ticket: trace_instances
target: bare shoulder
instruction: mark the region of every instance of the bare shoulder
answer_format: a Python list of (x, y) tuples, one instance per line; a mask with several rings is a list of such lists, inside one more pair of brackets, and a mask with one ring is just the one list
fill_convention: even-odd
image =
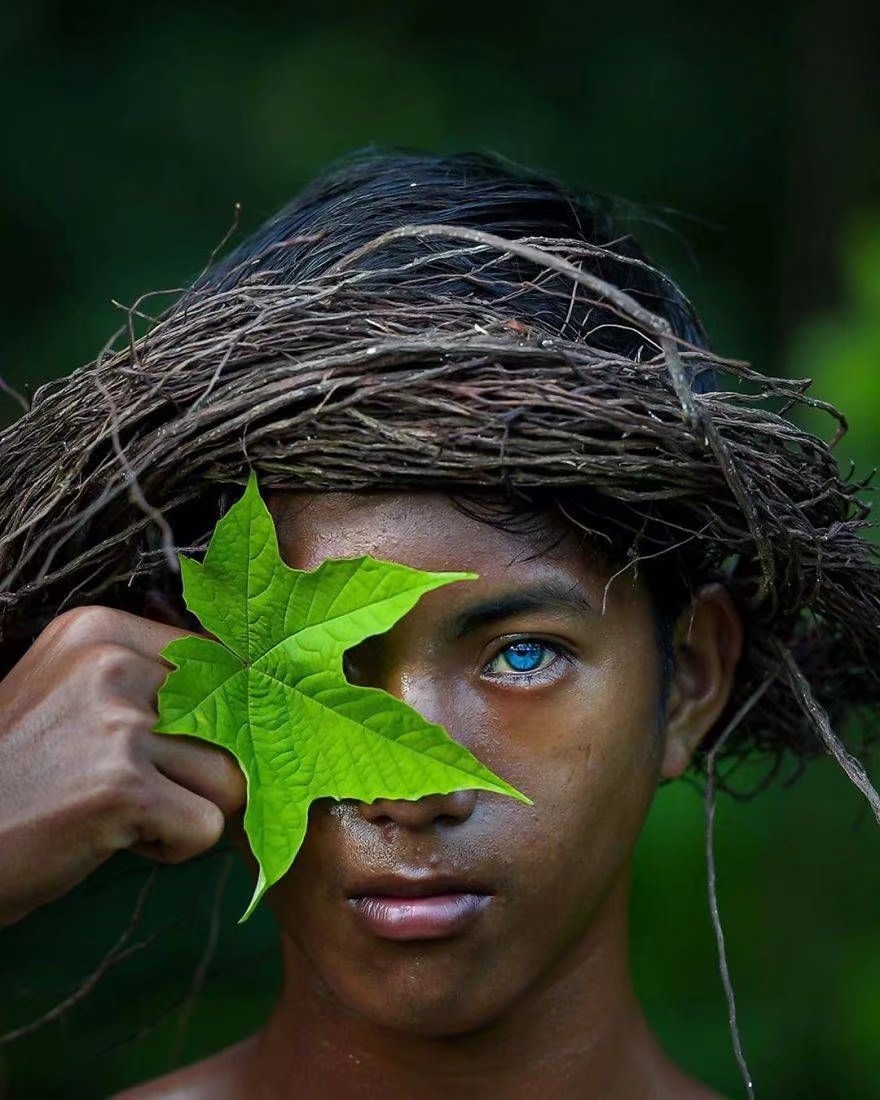
[(254, 1035), (209, 1057), (189, 1066), (115, 1094), (112, 1100), (237, 1100), (245, 1094), (244, 1071), (249, 1061), (256, 1039)]

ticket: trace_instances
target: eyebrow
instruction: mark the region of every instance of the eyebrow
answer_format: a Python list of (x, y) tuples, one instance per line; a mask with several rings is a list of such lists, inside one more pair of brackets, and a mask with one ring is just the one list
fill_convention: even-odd
[(594, 614), (596, 609), (586, 598), (577, 585), (555, 580), (549, 580), (517, 589), (508, 594), (486, 599), (468, 606), (455, 615), (449, 622), (446, 632), (451, 640), (456, 640), (481, 627), (524, 613), (551, 610), (578, 617), (588, 614)]

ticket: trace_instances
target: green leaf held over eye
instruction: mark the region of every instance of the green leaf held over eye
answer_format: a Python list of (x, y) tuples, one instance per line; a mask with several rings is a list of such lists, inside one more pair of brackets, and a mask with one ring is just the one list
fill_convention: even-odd
[(494, 774), (436, 724), (384, 690), (351, 685), (343, 674), (343, 653), (366, 638), (389, 630), (426, 592), (454, 581), (476, 578), (476, 573), (427, 572), (370, 557), (327, 560), (312, 572), (290, 569), (280, 557), (274, 525), (252, 472), (243, 496), (218, 523), (202, 564), (179, 554), (186, 605), (219, 641), (194, 635), (172, 641), (161, 653), (174, 667), (159, 692), (156, 732), (195, 736), (230, 750), (245, 773), (248, 791), (244, 827), (260, 871), (254, 894), (240, 922), (249, 917), (265, 891), (287, 872), (304, 839), (310, 804), (317, 799), (412, 799), (464, 789), (483, 789), (531, 801)]

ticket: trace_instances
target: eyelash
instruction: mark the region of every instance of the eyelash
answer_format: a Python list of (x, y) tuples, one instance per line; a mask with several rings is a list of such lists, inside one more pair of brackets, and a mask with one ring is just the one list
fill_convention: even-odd
[[(537, 679), (543, 679), (546, 672), (557, 665), (560, 658), (564, 661), (570, 663), (573, 658), (572, 652), (561, 644), (530, 636), (523, 636), (510, 641), (484, 665), (483, 673), (493, 679), (521, 684), (528, 684)], [(509, 650), (516, 646), (537, 645), (551, 652), (555, 655), (554, 659), (544, 666), (532, 670), (522, 671), (509, 670), (506, 674), (498, 675), (492, 675), (488, 673), (489, 667)]]

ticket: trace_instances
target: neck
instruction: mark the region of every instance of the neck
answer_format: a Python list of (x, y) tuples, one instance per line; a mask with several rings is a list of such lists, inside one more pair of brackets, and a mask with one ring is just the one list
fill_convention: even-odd
[(477, 1031), (452, 1037), (428, 1038), (382, 1028), (352, 1014), (331, 997), (288, 936), (283, 939), (284, 983), (281, 997), (263, 1031), (256, 1037), (248, 1070), (250, 1090), (267, 1098), (288, 1095), (291, 1081), (297, 1082), (302, 1095), (370, 1094), (379, 1088), (385, 1100), (481, 1095), (532, 1096), (627, 1097), (637, 1095), (666, 1095), (661, 1085), (678, 1077), (647, 1025), (632, 987), (629, 965), (627, 925), (630, 870), (627, 866), (599, 909), (586, 937), (529, 989), (501, 1017)]

